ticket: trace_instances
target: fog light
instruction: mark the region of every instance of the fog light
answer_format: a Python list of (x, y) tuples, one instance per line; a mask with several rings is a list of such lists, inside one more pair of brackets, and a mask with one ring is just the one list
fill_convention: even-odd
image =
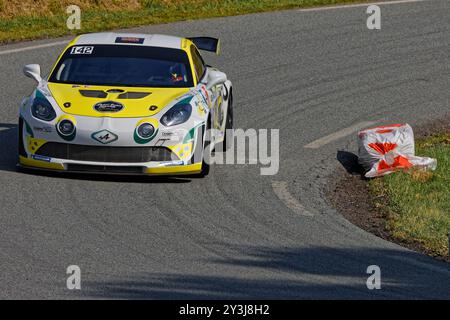
[(62, 120), (58, 125), (58, 129), (61, 134), (65, 136), (68, 136), (74, 133), (75, 129), (75, 127), (73, 123), (69, 120)]
[(138, 128), (137, 133), (141, 138), (146, 139), (150, 138), (154, 134), (155, 130), (154, 126), (148, 123), (142, 123)]

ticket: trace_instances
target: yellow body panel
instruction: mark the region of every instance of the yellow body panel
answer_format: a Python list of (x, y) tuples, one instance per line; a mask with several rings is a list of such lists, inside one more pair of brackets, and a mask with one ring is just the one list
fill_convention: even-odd
[[(153, 116), (173, 100), (180, 96), (189, 92), (189, 88), (152, 88), (130, 87), (125, 87), (91, 86), (73, 85), (69, 84), (49, 83), (48, 86), (53, 96), (62, 110), (68, 114), (83, 116), (98, 117), (127, 118)], [(110, 89), (120, 89), (129, 92), (140, 92), (151, 93), (147, 96), (139, 99), (118, 99), (119, 93), (109, 93), (106, 98), (102, 98), (84, 97), (79, 90), (100, 90), (105, 92)], [(118, 112), (99, 112), (94, 109), (94, 105), (100, 102), (110, 101), (110, 100), (122, 103), (124, 105), (124, 109)], [(63, 107), (65, 103), (71, 103), (70, 108)], [(150, 106), (157, 106), (158, 108), (154, 110), (149, 110)]]
[(34, 167), (44, 169), (56, 170), (60, 170), (60, 171), (65, 169), (63, 164), (48, 162), (36, 160), (28, 158), (21, 156), (19, 156), (19, 163), (24, 166), (29, 167)]
[(199, 163), (197, 164), (186, 165), (178, 166), (169, 166), (161, 167), (149, 168), (145, 170), (145, 173), (150, 174), (192, 174), (201, 172), (202, 164), (203, 163)]
[(48, 141), (44, 139), (32, 138), (31, 136), (27, 135), (26, 140), (27, 138), (27, 143), (28, 149), (31, 153), (35, 153), (41, 146), (47, 142)]
[[(197, 164), (186, 165), (176, 166), (168, 166), (149, 168), (145, 169), (145, 174), (156, 175), (175, 174), (173, 175), (184, 174), (193, 174), (201, 172), (202, 166), (202, 162)], [(19, 163), (26, 167), (32, 167), (42, 169), (51, 170), (64, 171), (65, 169), (64, 165), (59, 163), (55, 163), (36, 160), (20, 156), (19, 155)]]
[(171, 146), (168, 147), (172, 152), (178, 156), (180, 160), (186, 160), (191, 156), (193, 149), (193, 141), (189, 141), (188, 143)]
[[(152, 116), (157, 113), (169, 103), (178, 97), (189, 92), (190, 88), (156, 88), (134, 87), (106, 86), (90, 86), (66, 84), (48, 82), (48, 86), (53, 96), (62, 110), (68, 114), (83, 116), (123, 118), (142, 117)], [(112, 93), (103, 99), (99, 98), (83, 97), (78, 90), (100, 90), (105, 91), (111, 89), (121, 89), (128, 92), (152, 92), (149, 96), (139, 99), (117, 99), (118, 93)], [(119, 112), (110, 113), (98, 112), (93, 108), (96, 103), (107, 101), (112, 100), (123, 104), (125, 108)], [(197, 84), (199, 79), (197, 79), (194, 70), (193, 60), (191, 54), (190, 45), (194, 45), (189, 39), (183, 39), (181, 50), (185, 51), (188, 57), (194, 81), (194, 88)], [(52, 73), (63, 55), (71, 46), (75, 45), (79, 37), (77, 37), (71, 41), (58, 58), (52, 69)], [(159, 108), (150, 112), (149, 107), (154, 105)], [(71, 102), (70, 108), (63, 107), (65, 102)]]

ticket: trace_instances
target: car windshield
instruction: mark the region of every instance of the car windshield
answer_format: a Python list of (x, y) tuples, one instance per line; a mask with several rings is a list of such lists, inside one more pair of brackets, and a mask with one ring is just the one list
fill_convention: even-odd
[(179, 49), (129, 45), (84, 45), (69, 47), (60, 60), (49, 78), (49, 82), (86, 85), (128, 86), (139, 87), (193, 87), (192, 74), (187, 54), (183, 50)]

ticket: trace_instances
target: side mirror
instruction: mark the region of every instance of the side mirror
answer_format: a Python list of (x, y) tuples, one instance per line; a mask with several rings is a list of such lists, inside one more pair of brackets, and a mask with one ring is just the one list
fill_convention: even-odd
[(27, 64), (23, 69), (23, 71), (24, 75), (28, 77), (33, 79), (39, 83), (42, 80), (41, 75), (40, 65), (38, 64)]
[(217, 85), (225, 83), (227, 81), (227, 77), (225, 73), (215, 70), (210, 70), (208, 74), (208, 81), (206, 85), (206, 87), (208, 90)]

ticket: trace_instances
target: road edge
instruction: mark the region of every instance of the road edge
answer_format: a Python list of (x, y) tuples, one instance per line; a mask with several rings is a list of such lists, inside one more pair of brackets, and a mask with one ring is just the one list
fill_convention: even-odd
[[(377, 206), (377, 202), (380, 202), (369, 189), (368, 179), (364, 178), (362, 168), (357, 164), (357, 155), (344, 151), (340, 151), (341, 155), (339, 160), (341, 164), (328, 178), (328, 183), (324, 193), (328, 202), (336, 212), (342, 216), (349, 222), (363, 230), (385, 240), (436, 259), (450, 263), (450, 256), (440, 256), (430, 253), (419, 241), (409, 240), (407, 241), (394, 237), (386, 227), (386, 219), (388, 215), (384, 208)], [(420, 139), (428, 137), (439, 133), (450, 128), (450, 119), (444, 119), (426, 123), (415, 128), (415, 137)]]

